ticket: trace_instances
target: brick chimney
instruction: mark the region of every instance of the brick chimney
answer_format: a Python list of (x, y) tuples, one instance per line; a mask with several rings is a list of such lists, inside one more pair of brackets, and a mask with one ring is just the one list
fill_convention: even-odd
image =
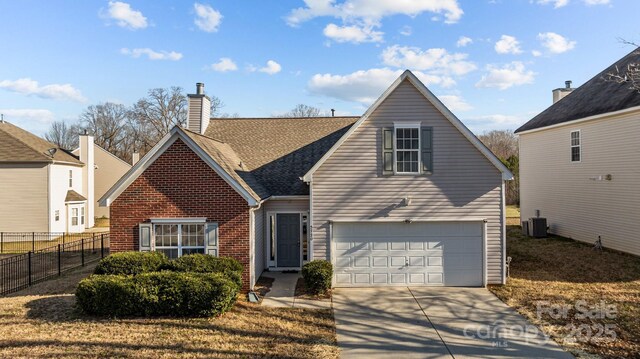
[(564, 82), (566, 83), (564, 88), (558, 88), (552, 91), (553, 95), (553, 104), (554, 104), (569, 94), (575, 89), (570, 86), (572, 85), (572, 81), (568, 80)]
[(90, 135), (88, 135), (86, 131), (79, 136), (79, 155), (80, 159), (84, 164), (82, 171), (83, 174), (82, 179), (82, 193), (87, 199), (85, 228), (90, 228), (94, 226), (95, 207), (96, 203), (95, 194), (95, 169), (94, 146), (94, 137)]
[(188, 110), (187, 129), (200, 134), (204, 134), (209, 124), (210, 116), (210, 110), (211, 102), (208, 96), (205, 95), (204, 90), (204, 83), (196, 83), (196, 94), (188, 94)]

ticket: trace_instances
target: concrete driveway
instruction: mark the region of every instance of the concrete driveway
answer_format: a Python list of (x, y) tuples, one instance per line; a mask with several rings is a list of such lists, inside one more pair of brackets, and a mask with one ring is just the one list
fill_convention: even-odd
[(337, 338), (342, 358), (387, 358), (393, 354), (401, 359), (416, 358), (503, 358), (512, 357), (535, 358), (574, 358), (550, 339), (546, 339), (538, 329), (484, 288), (422, 287), (376, 288), (336, 289), (333, 295), (333, 303), (337, 332)]

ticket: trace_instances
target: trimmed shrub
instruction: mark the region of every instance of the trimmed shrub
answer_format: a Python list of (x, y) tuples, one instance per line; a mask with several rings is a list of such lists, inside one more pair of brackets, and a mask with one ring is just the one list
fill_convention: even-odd
[(331, 288), (331, 284), (333, 273), (333, 268), (331, 262), (324, 260), (314, 260), (305, 264), (302, 269), (302, 275), (307, 289), (314, 294), (324, 294)]
[(243, 268), (239, 261), (233, 258), (227, 257), (215, 257), (210, 255), (200, 254), (189, 255), (183, 256), (169, 262), (164, 268), (171, 271), (180, 272), (211, 273), (220, 273), (237, 284), (238, 288), (242, 288), (242, 272)]
[(164, 267), (169, 263), (169, 259), (161, 252), (135, 252), (125, 252), (115, 253), (101, 260), (95, 269), (93, 274), (124, 275), (135, 275), (143, 273), (157, 271)]
[(132, 276), (94, 275), (80, 282), (76, 292), (78, 305), (87, 314), (106, 316), (156, 316), (203, 317), (216, 315), (224, 313), (232, 307), (237, 297), (238, 288), (236, 284), (219, 273), (158, 272), (153, 272)]

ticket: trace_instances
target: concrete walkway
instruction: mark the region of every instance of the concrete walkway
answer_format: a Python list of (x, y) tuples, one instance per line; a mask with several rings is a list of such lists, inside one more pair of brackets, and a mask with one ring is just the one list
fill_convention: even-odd
[(297, 298), (295, 296), (295, 292), (296, 284), (301, 275), (300, 273), (269, 272), (263, 274), (263, 277), (272, 278), (274, 279), (271, 289), (265, 296), (262, 301), (262, 305), (268, 307), (283, 308), (287, 307), (292, 308), (315, 309), (331, 309), (331, 300), (316, 300)]
[(337, 339), (342, 358), (386, 358), (392, 356), (400, 356), (404, 358), (551, 358), (566, 359), (574, 357), (563, 350), (554, 342), (546, 338), (538, 329), (484, 288), (461, 288), (431, 287), (413, 288), (401, 287), (397, 288), (381, 288), (335, 289), (333, 296), (333, 306), (336, 323)]

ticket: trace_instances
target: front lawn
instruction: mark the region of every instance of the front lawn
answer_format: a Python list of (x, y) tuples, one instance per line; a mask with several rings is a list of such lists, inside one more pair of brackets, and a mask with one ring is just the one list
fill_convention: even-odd
[(335, 328), (332, 313), (328, 310), (314, 310), (267, 308), (240, 299), (232, 310), (218, 318), (200, 319), (157, 318), (149, 319), (107, 319), (87, 317), (77, 311), (73, 294), (78, 281), (91, 273), (94, 268), (86, 267), (55, 280), (42, 283), (24, 291), (0, 299), (0, 357), (123, 357), (164, 358), (187, 357), (191, 358), (238, 357), (336, 358), (338, 354), (335, 338)]
[(510, 277), (506, 286), (493, 286), (489, 289), (505, 302), (527, 317), (560, 344), (578, 356), (586, 356), (585, 352), (597, 354), (603, 357), (617, 358), (637, 357), (640, 352), (640, 277), (640, 257), (607, 250), (601, 252), (593, 250), (591, 245), (557, 237), (542, 239), (525, 238), (521, 235), (519, 226), (508, 226), (507, 255), (512, 257)]

